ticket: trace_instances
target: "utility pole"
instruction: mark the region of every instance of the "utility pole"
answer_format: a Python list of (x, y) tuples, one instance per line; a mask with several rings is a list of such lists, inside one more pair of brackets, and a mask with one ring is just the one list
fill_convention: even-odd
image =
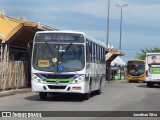
[(108, 47), (109, 41), (109, 24), (110, 20), (109, 22), (110, 18), (109, 20), (110, 14), (110, 0), (108, 0), (108, 10), (107, 23), (107, 34), (106, 47)]
[[(122, 8), (129, 5), (125, 4), (123, 5), (116, 5), (116, 6), (121, 8), (121, 13), (120, 26), (120, 37), (119, 46), (119, 50), (121, 50), (121, 46), (122, 34), (122, 19), (123, 15), (122, 17), (123, 12)], [(118, 79), (121, 79), (121, 67), (119, 67), (120, 72), (119, 70), (120, 74), (120, 78)]]
[[(107, 33), (106, 44), (106, 48), (108, 48), (109, 40), (109, 22), (110, 18), (109, 20), (110, 14), (110, 0), (108, 0), (108, 9), (107, 22)], [(110, 82), (110, 67), (111, 63), (107, 61), (106, 62), (106, 80), (109, 80)], [(106, 51), (106, 55), (108, 52), (109, 51)]]
[(125, 4), (123, 5), (116, 5), (116, 6), (121, 8), (121, 14), (120, 27), (120, 37), (119, 50), (121, 50), (121, 46), (122, 34), (122, 19), (123, 15), (122, 17), (123, 12), (122, 8), (129, 5)]

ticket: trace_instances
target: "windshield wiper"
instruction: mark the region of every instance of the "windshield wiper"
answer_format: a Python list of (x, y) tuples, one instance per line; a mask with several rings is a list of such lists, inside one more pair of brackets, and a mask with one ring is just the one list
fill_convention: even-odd
[(53, 56), (54, 56), (54, 54), (52, 50), (46, 41), (45, 43)]
[(65, 54), (70, 48), (73, 44), (74, 43), (70, 43), (65, 50), (65, 51), (62, 55), (61, 57), (63, 57)]

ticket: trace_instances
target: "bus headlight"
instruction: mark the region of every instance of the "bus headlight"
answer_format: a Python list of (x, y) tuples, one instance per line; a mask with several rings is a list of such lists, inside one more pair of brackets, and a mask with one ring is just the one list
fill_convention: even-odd
[(82, 76), (78, 76), (72, 83), (73, 84), (78, 84), (83, 81), (84, 81), (85, 77), (85, 75), (80, 75)]
[(40, 79), (37, 75), (33, 74), (32, 76), (32, 80), (33, 80), (37, 83), (44, 83), (43, 79), (42, 81), (41, 78)]

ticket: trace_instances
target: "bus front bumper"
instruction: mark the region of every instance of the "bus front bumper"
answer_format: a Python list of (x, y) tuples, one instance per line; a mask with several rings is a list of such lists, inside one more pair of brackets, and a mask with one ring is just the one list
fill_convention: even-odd
[(48, 84), (38, 83), (34, 81), (30, 82), (32, 83), (32, 91), (37, 92), (42, 92), (57, 93), (82, 93), (82, 94), (86, 93), (85, 86), (84, 88), (85, 84), (86, 83), (82, 82), (78, 84)]
[(127, 75), (126, 78), (126, 80), (131, 81), (145, 81), (145, 79), (144, 75), (140, 76), (133, 76)]

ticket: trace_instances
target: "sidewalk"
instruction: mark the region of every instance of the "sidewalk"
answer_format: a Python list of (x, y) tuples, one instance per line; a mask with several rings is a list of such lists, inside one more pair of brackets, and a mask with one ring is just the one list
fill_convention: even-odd
[(12, 95), (26, 93), (31, 92), (31, 88), (23, 88), (25, 89), (20, 89), (10, 90), (4, 91), (0, 91), (0, 97), (2, 97)]

